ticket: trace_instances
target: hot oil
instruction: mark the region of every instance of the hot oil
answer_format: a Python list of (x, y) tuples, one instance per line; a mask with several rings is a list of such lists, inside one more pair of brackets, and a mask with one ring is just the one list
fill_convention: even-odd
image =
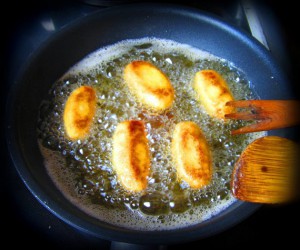
[[(69, 199), (83, 210), (95, 217), (113, 224), (143, 230), (176, 228), (201, 222), (220, 212), (235, 201), (229, 190), (230, 176), (235, 162), (244, 148), (254, 139), (264, 134), (260, 133), (231, 136), (229, 131), (243, 125), (236, 121), (223, 122), (209, 117), (203, 108), (196, 100), (191, 81), (196, 71), (204, 69), (214, 69), (224, 77), (236, 99), (246, 99), (257, 98), (250, 90), (248, 81), (240, 71), (227, 61), (191, 47), (170, 41), (147, 39), (126, 41), (95, 52), (75, 66), (53, 85), (48, 100), (41, 104), (38, 130), (39, 138), (47, 169), (55, 183)], [(148, 186), (145, 191), (138, 193), (126, 192), (119, 183), (111, 165), (112, 135), (118, 123), (130, 119), (139, 119), (145, 121), (151, 156), (151, 173), (148, 179)], [(193, 190), (185, 183), (177, 179), (176, 171), (173, 165), (170, 149), (173, 129), (178, 122), (187, 120), (195, 122), (201, 127), (212, 150), (214, 172), (211, 184), (200, 190)], [(124, 66), (134, 60), (144, 60), (153, 63), (169, 77), (175, 89), (175, 102), (171, 109), (161, 114), (156, 114), (139, 104), (129, 91), (122, 77)], [(65, 103), (72, 90), (83, 85), (89, 85), (95, 87), (97, 94), (97, 109), (90, 135), (85, 140), (69, 141), (65, 136), (62, 117)]]

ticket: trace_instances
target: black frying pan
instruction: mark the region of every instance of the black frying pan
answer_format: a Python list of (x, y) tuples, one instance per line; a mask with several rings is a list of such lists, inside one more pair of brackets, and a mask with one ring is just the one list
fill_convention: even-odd
[[(46, 96), (51, 85), (71, 66), (91, 52), (101, 47), (126, 39), (149, 37), (165, 38), (196, 47), (228, 60), (232, 62), (244, 72), (249, 80), (253, 83), (253, 89), (263, 99), (289, 99), (293, 98), (288, 82), (279, 67), (267, 51), (257, 42), (237, 28), (233, 27), (213, 16), (188, 7), (168, 5), (127, 5), (103, 10), (79, 20), (54, 35), (33, 54), (12, 88), (8, 101), (6, 131), (8, 144), (12, 159), (17, 170), (24, 183), (36, 198), (50, 211), (67, 223), (79, 229), (101, 238), (117, 241), (151, 244), (166, 244), (201, 239), (216, 234), (229, 228), (246, 218), (257, 209), (258, 205), (238, 201), (223, 212), (209, 220), (194, 226), (183, 229), (159, 232), (137, 232), (116, 227), (97, 220), (87, 215), (73, 205), (57, 190), (47, 174), (43, 165), (43, 160), (38, 148), (37, 142), (36, 127), (38, 108), (42, 99)], [(272, 132), (274, 134), (286, 137), (291, 137), (290, 131), (286, 129)]]

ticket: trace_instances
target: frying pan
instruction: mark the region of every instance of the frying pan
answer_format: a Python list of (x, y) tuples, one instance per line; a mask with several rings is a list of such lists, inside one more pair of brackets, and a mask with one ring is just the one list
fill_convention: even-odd
[[(232, 26), (215, 16), (192, 8), (174, 5), (136, 4), (105, 9), (80, 19), (61, 30), (47, 40), (29, 59), (11, 89), (7, 104), (6, 129), (7, 141), (11, 157), (18, 172), (25, 185), (44, 207), (71, 226), (100, 238), (115, 241), (149, 244), (168, 244), (201, 239), (221, 232), (240, 222), (255, 211), (260, 205), (236, 201), (221, 213), (202, 223), (181, 229), (155, 232), (144, 232), (121, 228), (97, 220), (86, 214), (69, 202), (55, 186), (46, 172), (37, 142), (36, 126), (39, 106), (53, 83), (66, 72), (69, 68), (88, 54), (103, 46), (113, 44), (122, 40), (150, 37), (169, 39), (201, 49), (228, 60), (243, 71), (251, 83), (251, 88), (263, 99), (292, 99), (293, 95), (287, 80), (280, 68), (265, 48), (256, 41), (236, 27)], [(292, 137), (289, 129), (271, 132), (274, 134), (286, 137)]]

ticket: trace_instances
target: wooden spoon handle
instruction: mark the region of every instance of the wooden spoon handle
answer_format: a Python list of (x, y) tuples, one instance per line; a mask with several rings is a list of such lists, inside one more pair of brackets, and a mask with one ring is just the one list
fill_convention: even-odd
[(235, 113), (226, 114), (225, 117), (230, 119), (249, 120), (253, 120), (257, 122), (244, 127), (238, 129), (231, 132), (233, 134), (238, 134), (276, 129), (294, 126), (300, 123), (300, 102), (296, 100), (244, 100), (238, 101), (228, 102), (226, 105), (236, 108), (241, 108), (242, 110)]

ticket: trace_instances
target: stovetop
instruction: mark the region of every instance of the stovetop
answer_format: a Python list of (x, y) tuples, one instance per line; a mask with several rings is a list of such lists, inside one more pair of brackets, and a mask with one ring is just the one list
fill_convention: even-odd
[[(1, 19), (4, 33), (1, 38), (3, 43), (1, 52), (2, 86), (1, 108), (5, 106), (6, 96), (15, 77), (26, 60), (43, 42), (65, 26), (78, 19), (108, 6), (132, 3), (137, 1), (100, 1), (96, 0), (58, 1), (15, 1), (7, 3), (7, 7), (2, 9), (2, 14), (9, 16)], [(4, 150), (1, 178), (1, 194), (2, 200), (1, 204), (2, 226), (1, 242), (12, 247), (21, 247), (78, 248), (89, 248), (110, 249), (113, 244), (109, 241), (94, 237), (71, 227), (44, 208), (27, 189), (17, 173), (6, 152), (5, 137), (0, 139)], [(284, 70), (292, 82), (299, 82), (299, 77), (295, 72), (299, 71), (299, 63), (297, 59), (300, 54), (299, 44), (291, 26), (296, 18), (291, 17), (297, 12), (291, 7), (285, 6), (279, 8), (271, 1), (246, 1), (242, 3), (238, 1), (184, 1), (180, 3), (213, 13), (251, 34), (268, 48)], [(243, 222), (224, 232), (206, 239), (193, 242), (184, 243), (180, 245), (160, 246), (160, 249), (174, 249), (178, 247), (187, 247), (191, 249), (203, 247), (228, 247), (275, 246), (289, 243), (293, 244), (297, 243), (299, 221), (298, 207), (294, 204), (286, 204), (284, 205), (265, 205)]]

